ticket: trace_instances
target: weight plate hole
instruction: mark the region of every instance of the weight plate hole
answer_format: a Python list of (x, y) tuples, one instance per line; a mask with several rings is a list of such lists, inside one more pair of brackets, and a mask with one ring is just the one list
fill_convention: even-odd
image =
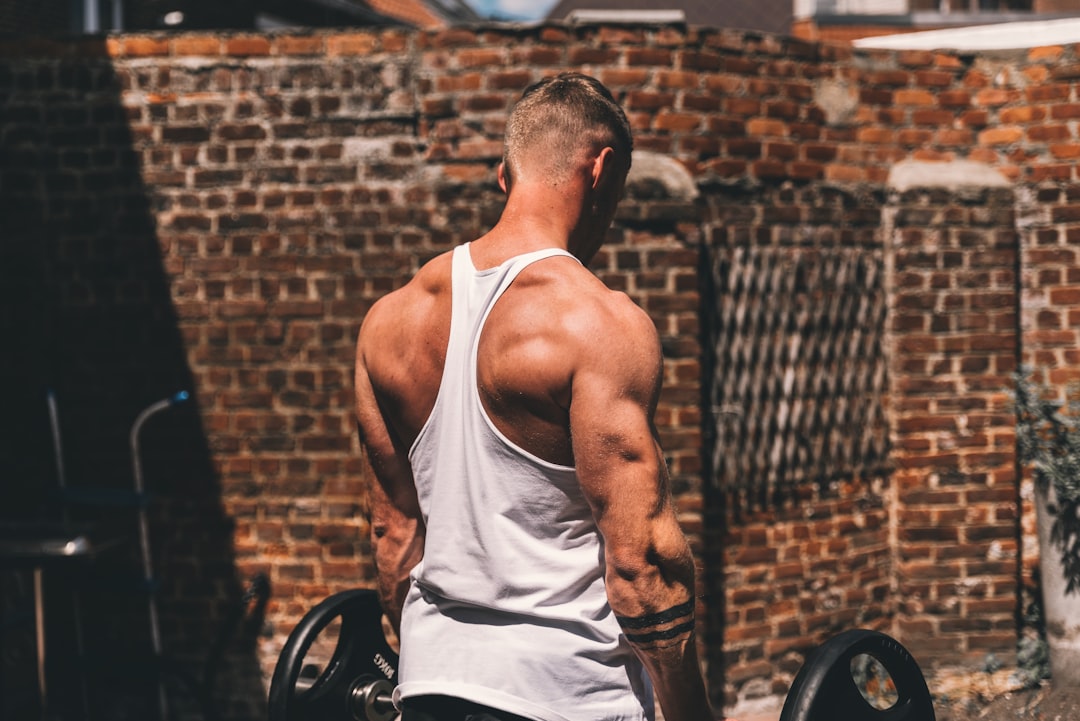
[(852, 658), (850, 666), (851, 675), (860, 693), (869, 705), (880, 711), (886, 711), (897, 704), (899, 697), (895, 683), (885, 667), (878, 659), (867, 653), (861, 653)]

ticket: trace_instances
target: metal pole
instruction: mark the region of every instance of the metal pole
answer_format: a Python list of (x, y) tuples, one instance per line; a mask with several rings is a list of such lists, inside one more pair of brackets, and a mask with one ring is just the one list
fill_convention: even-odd
[(43, 570), (39, 567), (35, 567), (33, 571), (34, 594), (35, 634), (37, 649), (37, 664), (38, 686), (40, 702), (40, 716), (43, 720), (47, 718), (47, 708), (48, 704), (46, 674), (46, 645), (43, 588)]
[(98, 33), (100, 30), (100, 13), (99, 0), (84, 0), (83, 6), (84, 10), (84, 16), (83, 29), (85, 33), (90, 34)]
[[(58, 476), (58, 484), (61, 489), (66, 488), (66, 480), (62, 449), (57, 403), (55, 393), (50, 388), (47, 392), (47, 403), (50, 416), (50, 423)], [(65, 505), (64, 509), (65, 521), (67, 512)]]
[[(152, 587), (153, 581), (153, 571), (149, 540), (149, 525), (147, 503), (140, 497), (138, 518), (140, 546), (144, 579), (148, 586), (148, 607), (152, 646), (156, 662), (161, 660), (163, 653), (155, 591)], [(133, 462), (133, 468), (136, 494), (141, 497), (145, 492), (139, 448), (138, 438), (142, 427), (151, 416), (176, 404), (188, 400), (188, 394), (185, 390), (169, 398), (159, 401), (149, 406), (140, 413), (132, 426), (129, 438)], [(166, 691), (159, 674), (157, 680), (157, 686), (160, 717), (161, 721), (166, 721), (168, 714)]]
[[(73, 616), (81, 700), (82, 704), (83, 718), (89, 719), (89, 698), (84, 664), (86, 660), (80, 593), (76, 587), (72, 595)], [(48, 389), (47, 398), (57, 470), (58, 487), (62, 491), (66, 489), (66, 479), (57, 401), (54, 390)], [(66, 499), (61, 497), (62, 519), (65, 525), (70, 521)]]

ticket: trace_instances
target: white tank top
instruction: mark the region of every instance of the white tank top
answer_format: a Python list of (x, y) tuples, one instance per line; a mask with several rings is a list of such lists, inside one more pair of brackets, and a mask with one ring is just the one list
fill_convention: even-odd
[(414, 568), (402, 618), (400, 673), (395, 699), (432, 694), (449, 695), (540, 721), (641, 721), (653, 718), (652, 688), (640, 663), (627, 644), (606, 599), (602, 541), (573, 468), (547, 462), (512, 443), (496, 428), (484, 410), (477, 387), (477, 349), (486, 318), (501, 295), (527, 265), (554, 256), (574, 257), (556, 248), (515, 257), (495, 268), (476, 271), (466, 244), (454, 250), (452, 266), (452, 320), (444, 370), (435, 406), (408, 454), (427, 531), (423, 560)]

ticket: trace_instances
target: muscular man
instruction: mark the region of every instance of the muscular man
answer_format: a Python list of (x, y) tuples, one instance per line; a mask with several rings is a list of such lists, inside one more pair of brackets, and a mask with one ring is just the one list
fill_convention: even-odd
[(378, 301), (362, 323), (356, 355), (356, 410), (363, 443), (378, 482), (373, 490), (372, 526), (375, 558), (384, 608), (400, 632), (400, 683), (394, 694), (406, 720), (479, 718), (587, 721), (652, 719), (653, 688), (668, 721), (713, 721), (694, 647), (694, 560), (672, 509), (668, 478), (652, 422), (663, 368), (658, 336), (653, 323), (627, 296), (607, 289), (585, 266), (599, 249), (612, 220), (631, 163), (632, 135), (623, 111), (599, 82), (582, 74), (564, 74), (527, 88), (508, 119), (499, 183), (508, 196), (503, 214), (489, 234), (428, 262), (407, 285)]

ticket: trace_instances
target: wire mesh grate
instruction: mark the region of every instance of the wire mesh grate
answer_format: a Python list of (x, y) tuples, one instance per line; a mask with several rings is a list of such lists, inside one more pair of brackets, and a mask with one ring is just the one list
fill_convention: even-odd
[(888, 456), (888, 429), (883, 405), (887, 379), (883, 344), (886, 318), (883, 259), (877, 254), (856, 248), (802, 249), (771, 247), (738, 247), (722, 250), (713, 259), (713, 283), (711, 344), (714, 354), (710, 400), (715, 432), (711, 451), (714, 483), (742, 505), (759, 506), (776, 502), (814, 483), (821, 487), (843, 479), (875, 475), (884, 469)]

